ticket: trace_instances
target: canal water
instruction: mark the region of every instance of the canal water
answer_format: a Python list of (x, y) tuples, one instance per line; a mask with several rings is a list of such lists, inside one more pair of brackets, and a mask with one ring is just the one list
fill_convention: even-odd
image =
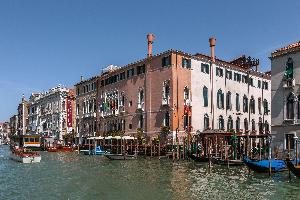
[(79, 155), (75, 153), (55, 153), (41, 152), (42, 156), (42, 163), (30, 164), (24, 164), (18, 163), (9, 159), (9, 150), (8, 146), (0, 146), (0, 200), (13, 199), (20, 200), (27, 199), (31, 200), (40, 199), (50, 200), (53, 199), (102, 199), (107, 200), (114, 199), (131, 200), (166, 200), (226, 199), (300, 199), (300, 179), (293, 177), (289, 179), (288, 172), (279, 173), (270, 177), (266, 175), (252, 173), (248, 174), (246, 167), (233, 167), (228, 169), (225, 167), (213, 166), (210, 170), (206, 164), (200, 164), (196, 165), (192, 162), (183, 161), (174, 163), (170, 160), (164, 160), (139, 158), (138, 160), (124, 161), (112, 161), (100, 156), (89, 156)]

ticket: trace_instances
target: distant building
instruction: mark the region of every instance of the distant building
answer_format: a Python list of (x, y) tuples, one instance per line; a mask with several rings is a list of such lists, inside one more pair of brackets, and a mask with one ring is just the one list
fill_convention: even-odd
[(28, 108), (29, 110), (28, 104), (28, 100), (27, 102), (24, 96), (23, 96), (20, 104), (18, 106), (18, 110), (17, 108), (18, 114), (18, 118), (17, 116), (18, 121), (17, 126), (18, 124), (18, 131), (17, 129), (18, 135), (23, 135), (27, 133), (28, 131)]
[(18, 134), (17, 129), (18, 131), (18, 115), (13, 115), (10, 119), (10, 123), (9, 121), (11, 130), (11, 135), (16, 135)]
[(75, 85), (76, 97), (76, 128), (77, 138), (85, 138), (91, 136), (95, 136), (96, 132), (96, 123), (97, 101), (97, 81), (98, 77), (96, 76), (85, 80), (81, 76), (81, 81)]
[(39, 134), (43, 136), (47, 136), (62, 140), (64, 135), (73, 133), (75, 126), (75, 117), (74, 113), (75, 109), (74, 106), (75, 98), (73, 90), (60, 86), (53, 88), (44, 93), (35, 93), (30, 96), (29, 101), (29, 132)]
[(297, 42), (272, 52), (270, 59), (271, 59), (272, 85), (272, 134), (274, 134), (274, 144), (280, 148), (286, 150), (289, 145), (292, 150), (294, 148), (294, 144), (293, 137), (296, 136), (300, 137), (300, 81), (300, 42)]

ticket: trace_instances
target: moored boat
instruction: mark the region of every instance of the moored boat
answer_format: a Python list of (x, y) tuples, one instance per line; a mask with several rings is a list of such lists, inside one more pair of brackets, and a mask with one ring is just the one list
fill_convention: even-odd
[(49, 152), (57, 152), (59, 150), (55, 147), (48, 147), (47, 150)]
[(296, 163), (291, 160), (287, 159), (286, 162), (286, 164), (288, 168), (295, 176), (300, 177), (300, 165), (296, 165), (294, 164)]
[(220, 165), (235, 166), (240, 166), (244, 165), (244, 162), (242, 160), (228, 159), (215, 158), (211, 158), (212, 163)]
[(246, 156), (243, 157), (243, 162), (245, 163), (247, 167), (254, 171), (263, 173), (274, 172), (272, 173), (277, 172), (285, 170), (287, 166), (283, 160), (277, 160), (273, 159), (267, 160), (255, 160), (251, 159)]
[(104, 154), (108, 159), (113, 160), (132, 160), (137, 159), (137, 157), (134, 153), (134, 155), (122, 154)]
[(27, 149), (23, 148), (19, 148), (13, 147), (12, 150), (10, 157), (13, 160), (24, 163), (39, 163), (41, 160), (41, 155), (37, 152)]
[(189, 158), (190, 158), (196, 162), (207, 162), (210, 160), (206, 157), (202, 156), (198, 156), (190, 152), (187, 153), (189, 154), (187, 154)]
[(97, 146), (96, 149), (88, 150), (84, 151), (84, 154), (87, 155), (103, 155), (107, 152), (103, 150), (102, 149), (100, 146)]

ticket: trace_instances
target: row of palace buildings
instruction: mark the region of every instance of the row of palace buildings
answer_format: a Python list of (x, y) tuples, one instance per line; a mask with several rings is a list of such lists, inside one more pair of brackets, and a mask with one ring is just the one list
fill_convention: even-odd
[[(63, 140), (64, 135), (71, 134), (79, 140), (91, 136), (124, 135), (130, 135), (134, 136), (141, 132), (150, 137), (156, 137), (164, 130), (169, 130), (172, 137), (182, 140), (188, 132), (192, 133), (201, 132), (205, 130), (221, 130), (242, 133), (248, 133), (261, 134), (270, 133), (272, 124), (272, 131), (280, 133), (280, 137), (274, 136), (275, 140), (282, 140), (285, 134), (295, 134), (300, 121), (300, 107), (298, 101), (298, 88), (296, 78), (298, 72), (295, 63), (300, 63), (299, 46), (295, 45), (280, 49), (272, 53), (271, 57), (272, 67), (272, 85), (271, 81), (271, 72), (259, 72), (259, 60), (244, 56), (228, 61), (217, 59), (215, 55), (215, 45), (216, 41), (213, 37), (209, 41), (211, 52), (209, 56), (198, 53), (193, 55), (178, 50), (170, 50), (154, 55), (152, 54), (153, 34), (147, 36), (148, 42), (148, 53), (147, 57), (122, 67), (110, 65), (93, 77), (86, 79), (82, 77), (78, 83), (71, 89), (59, 86), (44, 93), (34, 93), (26, 101), (24, 97), (18, 107), (18, 113), (10, 119), (11, 132), (17, 134), (34, 133)], [(271, 98), (276, 101), (272, 101), (272, 116), (271, 113)], [(291, 128), (285, 129), (288, 124)]]

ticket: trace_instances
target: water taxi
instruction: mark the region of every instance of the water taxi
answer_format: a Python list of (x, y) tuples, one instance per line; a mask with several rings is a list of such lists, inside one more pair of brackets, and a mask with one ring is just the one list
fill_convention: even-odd
[(41, 155), (37, 152), (33, 151), (29, 149), (24, 148), (20, 148), (16, 146), (16, 147), (11, 148), (11, 151), (10, 158), (13, 160), (24, 163), (39, 163), (41, 160)]

